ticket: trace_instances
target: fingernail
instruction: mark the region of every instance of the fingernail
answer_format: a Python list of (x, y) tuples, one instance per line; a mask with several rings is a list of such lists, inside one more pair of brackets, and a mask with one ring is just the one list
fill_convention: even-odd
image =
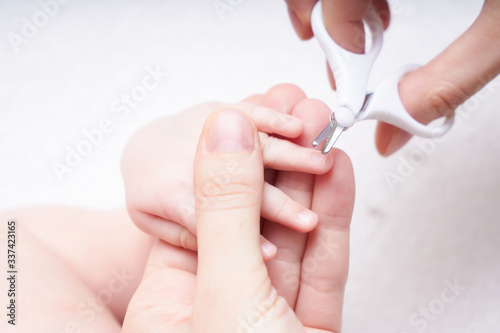
[(298, 215), (298, 219), (301, 224), (306, 226), (310, 226), (314, 221), (316, 216), (315, 215), (312, 211), (306, 210), (301, 210)]
[(280, 130), (284, 127), (288, 128), (289, 129), (293, 129), (302, 128), (303, 124), (302, 120), (287, 114), (282, 114), (278, 116), (273, 118), (271, 122), (271, 127), (275, 129), (276, 130)]
[(213, 116), (206, 135), (206, 140), (207, 150), (210, 152), (228, 152), (251, 151), (254, 149), (254, 131), (253, 126), (250, 120), (246, 115), (239, 111), (231, 110), (222, 110)]
[(411, 135), (405, 131), (402, 130), (398, 128), (396, 128), (389, 142), (385, 151), (384, 155), (387, 156), (392, 154), (403, 146), (411, 137)]
[(291, 127), (302, 126), (303, 122), (302, 120), (293, 116), (285, 114), (284, 116), (283, 114), (283, 118), (286, 126)]
[(271, 243), (267, 242), (265, 242), (261, 244), (261, 250), (263, 254), (265, 257), (269, 257), (273, 256), (277, 249), (275, 245)]
[(312, 161), (317, 164), (321, 164), (325, 162), (327, 157), (328, 156), (320, 152), (314, 152), (313, 154), (312, 152), (311, 159)]

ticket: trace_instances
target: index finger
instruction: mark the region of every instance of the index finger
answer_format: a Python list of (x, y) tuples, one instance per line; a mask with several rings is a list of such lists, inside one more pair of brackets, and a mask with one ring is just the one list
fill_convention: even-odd
[(318, 214), (319, 224), (309, 235), (307, 245), (301, 267), (300, 287), (295, 310), (298, 317), (304, 325), (335, 332), (340, 332), (342, 313), (344, 289), (347, 280), (349, 257), (349, 230), (354, 201), (354, 178), (353, 169), (349, 157), (342, 151), (335, 149), (330, 153), (334, 155), (335, 163), (331, 171), (325, 175), (317, 176), (314, 186), (312, 209)]
[(326, 29), (332, 38), (338, 45), (347, 50), (356, 53), (363, 53), (365, 44), (365, 36), (363, 23), (363, 19), (369, 8), (372, 0), (322, 0), (323, 18)]
[[(323, 16), (326, 28), (330, 35), (339, 45), (352, 52), (361, 53), (364, 51), (364, 32), (362, 20), (372, 2), (371, 0), (322, 0)], [(301, 39), (310, 39), (313, 35), (310, 19), (311, 11), (318, 0), (286, 0), (291, 21), (297, 33)], [(384, 29), (388, 27), (390, 19), (390, 14), (389, 7), (386, 0), (373, 0), (373, 4), (379, 15), (382, 21)]]

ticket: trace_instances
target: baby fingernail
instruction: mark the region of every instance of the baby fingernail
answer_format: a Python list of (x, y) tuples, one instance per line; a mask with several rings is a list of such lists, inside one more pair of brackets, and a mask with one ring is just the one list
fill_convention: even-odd
[(320, 152), (314, 152), (311, 157), (311, 160), (315, 163), (320, 164), (325, 162), (327, 157), (328, 156)]
[(315, 218), (315, 214), (311, 211), (307, 210), (301, 210), (298, 215), (298, 218), (301, 223), (301, 224), (309, 226), (310, 225), (314, 222)]
[(285, 115), (284, 119), (285, 119), (286, 124), (289, 126), (300, 126), (302, 124), (302, 120), (295, 117), (289, 115)]
[(231, 110), (223, 110), (214, 115), (210, 124), (206, 136), (207, 150), (211, 152), (228, 152), (251, 151), (254, 149), (254, 130), (251, 121), (246, 115), (239, 111)]
[(275, 130), (282, 130), (285, 128), (292, 131), (299, 129), (300, 128), (301, 130), (303, 126), (303, 122), (302, 120), (287, 114), (280, 114), (279, 116), (275, 117), (272, 121), (272, 128)]
[(267, 242), (265, 242), (261, 244), (261, 250), (265, 257), (269, 257), (273, 256), (277, 249), (275, 245), (271, 243)]

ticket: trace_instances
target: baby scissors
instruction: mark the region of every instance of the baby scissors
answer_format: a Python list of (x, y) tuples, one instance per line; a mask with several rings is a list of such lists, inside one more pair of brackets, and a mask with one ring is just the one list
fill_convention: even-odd
[(358, 121), (373, 119), (394, 125), (414, 135), (429, 138), (442, 136), (451, 128), (454, 120), (454, 114), (447, 116), (443, 124), (437, 127), (430, 127), (416, 121), (405, 109), (401, 101), (398, 90), (399, 81), (405, 74), (419, 67), (415, 65), (409, 65), (405, 66), (387, 78), (372, 92), (366, 92), (368, 80), (372, 66), (381, 49), (383, 40), (383, 30), (380, 18), (372, 6), (365, 16), (364, 22), (368, 26), (371, 37), (371, 48), (363, 54), (358, 54), (347, 51), (334, 42), (327, 32), (323, 21), (321, 1), (317, 2), (311, 14), (311, 23), (314, 34), (325, 54), (333, 74), (337, 88), (338, 106), (332, 113), (329, 123), (313, 142), (314, 147), (326, 140), (322, 150), (324, 154), (329, 152), (343, 131), (354, 125)]

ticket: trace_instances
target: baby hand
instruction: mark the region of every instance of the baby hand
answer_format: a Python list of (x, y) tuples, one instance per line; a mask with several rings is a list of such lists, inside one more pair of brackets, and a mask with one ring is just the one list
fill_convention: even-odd
[[(235, 104), (211, 103), (198, 105), (174, 116), (159, 119), (145, 126), (134, 135), (125, 149), (122, 161), (122, 173), (124, 177), (128, 212), (131, 218), (140, 229), (173, 245), (193, 250), (197, 250), (193, 182), (192, 178), (194, 157), (198, 138), (207, 117), (214, 111), (225, 109), (239, 110), (249, 114), (259, 131), (260, 140), (265, 168), (277, 170), (294, 171), (316, 174), (323, 174), (331, 169), (333, 161), (330, 155), (324, 155), (316, 150), (302, 147), (285, 139), (298, 137), (303, 131), (303, 120), (275, 110), (288, 109), (277, 105), (272, 109), (245, 102)], [(308, 232), (316, 226), (318, 219), (317, 214), (293, 200), (280, 190), (267, 182), (264, 186), (264, 192), (261, 213), (262, 218), (275, 222), (301, 232)], [(262, 248), (265, 259), (272, 258), (277, 248), (262, 238)], [(238, 166), (227, 163), (228, 172), (221, 171), (216, 177), (221, 182), (227, 182), (226, 176)], [(266, 96), (272, 99), (274, 90), (271, 89)]]

